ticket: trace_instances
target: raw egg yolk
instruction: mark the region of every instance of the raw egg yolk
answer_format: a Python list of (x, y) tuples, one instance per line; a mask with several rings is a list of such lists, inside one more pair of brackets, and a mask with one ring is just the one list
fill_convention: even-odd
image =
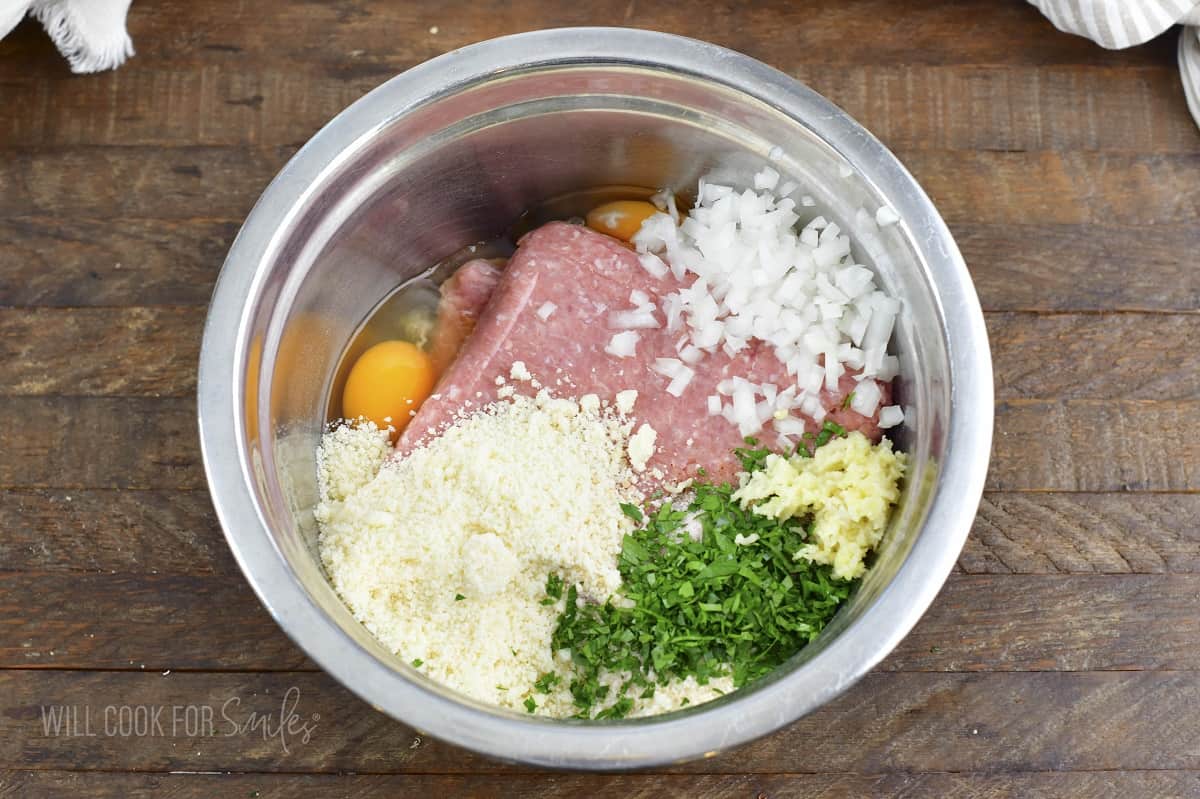
[(342, 416), (347, 419), (365, 417), (382, 429), (392, 426), (397, 434), (403, 430), (415, 412), (432, 391), (436, 377), (430, 358), (422, 349), (407, 341), (389, 340), (372, 346), (359, 357), (351, 369), (344, 388), (342, 402)]
[(642, 201), (620, 200), (603, 204), (591, 210), (586, 217), (586, 225), (596, 231), (618, 238), (628, 243), (638, 231), (645, 220), (659, 211), (655, 206), (648, 202)]

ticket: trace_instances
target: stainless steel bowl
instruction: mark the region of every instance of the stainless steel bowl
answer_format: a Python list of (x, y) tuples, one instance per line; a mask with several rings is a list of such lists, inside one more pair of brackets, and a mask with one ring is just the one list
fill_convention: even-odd
[[(319, 664), (367, 702), (431, 735), (500, 758), (550, 766), (607, 769), (637, 767), (709, 755), (778, 729), (843, 692), (895, 647), (930, 604), (956, 560), (978, 506), (989, 455), (993, 414), (991, 362), (979, 303), (956, 245), (930, 200), (892, 154), (845, 113), (794, 80), (748, 57), (705, 43), (643, 30), (584, 28), (535, 32), (493, 40), (446, 54), (396, 77), (348, 108), (310, 140), (266, 189), (232, 247), (216, 288), (204, 334), (199, 379), (200, 430), (208, 482), (226, 537), (249, 582), (283, 629)], [(896, 389), (909, 414), (899, 442), (913, 457), (904, 495), (873, 570), (820, 639), (767, 679), (713, 703), (646, 720), (596, 723), (545, 720), (484, 706), (431, 682), (375, 642), (331, 589), (316, 554), (314, 456), (338, 359), (367, 314), (399, 284), (455, 250), (504, 231), (529, 207), (566, 192), (612, 184), (688, 189), (701, 174), (716, 171), (742, 183), (768, 159), (853, 236), (858, 256), (905, 305), (893, 344), (903, 364)], [(864, 217), (885, 203), (899, 214), (902, 223), (880, 229)]]

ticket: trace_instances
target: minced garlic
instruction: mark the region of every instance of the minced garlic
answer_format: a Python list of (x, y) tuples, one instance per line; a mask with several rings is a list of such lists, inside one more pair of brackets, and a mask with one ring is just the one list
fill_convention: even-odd
[(752, 474), (732, 496), (744, 506), (752, 505), (755, 512), (781, 519), (812, 515), (814, 519), (812, 541), (801, 547), (795, 556), (818, 563), (833, 565), (833, 576), (844, 579), (857, 578), (865, 572), (864, 558), (880, 541), (886, 528), (891, 507), (900, 497), (899, 482), (905, 471), (906, 455), (895, 451), (887, 438), (874, 446), (860, 433), (855, 432), (819, 447), (811, 458), (796, 456), (789, 459), (776, 455), (767, 456), (764, 469)]

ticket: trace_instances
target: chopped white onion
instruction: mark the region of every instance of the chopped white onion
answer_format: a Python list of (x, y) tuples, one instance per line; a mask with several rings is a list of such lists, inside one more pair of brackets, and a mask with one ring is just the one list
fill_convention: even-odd
[[(783, 384), (752, 384), (740, 377), (720, 381), (706, 403), (710, 413), (724, 417), (749, 436), (771, 419), (784, 424), (774, 432), (786, 438), (827, 414), (820, 399), (837, 390), (847, 370), (860, 382), (851, 403), (872, 414), (883, 400), (878, 382), (894, 377), (900, 363), (886, 352), (901, 304), (877, 288), (872, 270), (854, 261), (850, 236), (834, 221), (819, 215), (799, 227), (798, 211), (816, 204), (807, 194), (797, 202), (787, 197), (799, 188), (794, 181), (783, 181), (777, 169), (767, 165), (754, 176), (751, 189), (700, 181), (696, 205), (682, 222), (677, 220), (669, 191), (650, 198), (663, 211), (648, 218), (633, 239), (642, 267), (655, 279), (672, 272), (683, 287), (662, 296), (656, 309), (648, 292), (635, 290), (629, 296), (634, 308), (610, 313), (609, 325), (625, 330), (666, 326), (678, 358), (658, 358), (651, 368), (668, 380), (671, 394), (683, 394), (708, 354), (722, 353), (732, 359), (749, 346), (767, 346), (787, 369)], [(872, 214), (861, 207), (851, 220), (856, 230), (869, 230), (888, 221), (891, 208)], [(789, 411), (806, 416), (787, 422)]]
[(902, 407), (895, 404), (891, 406), (886, 406), (880, 409), (878, 424), (880, 428), (887, 429), (900, 424), (904, 421), (904, 413)]
[(638, 258), (639, 262), (643, 269), (649, 273), (654, 279), (659, 279), (665, 276), (669, 270), (666, 264), (656, 255), (652, 253), (639, 253)]
[(691, 382), (695, 374), (694, 370), (686, 366), (682, 367), (671, 380), (666, 389), (667, 393), (679, 398)]
[(796, 436), (798, 437), (803, 435), (806, 429), (806, 425), (803, 419), (790, 415), (782, 419), (778, 419), (774, 421), (773, 425), (776, 431), (783, 435)]
[(555, 311), (557, 307), (554, 303), (547, 301), (538, 308), (536, 312), (536, 316), (543, 321), (546, 321)]
[(875, 380), (867, 378), (860, 381), (852, 394), (850, 408), (863, 416), (870, 417), (874, 415), (881, 399), (881, 391)]
[(896, 224), (900, 219), (897, 213), (890, 206), (884, 205), (879, 208), (876, 212), (875, 217), (877, 223), (880, 227), (884, 227)]
[(769, 167), (765, 167), (753, 177), (753, 183), (755, 191), (772, 190), (778, 185), (780, 174), (775, 170)]
[(654, 363), (651, 367), (652, 370), (665, 377), (672, 379), (681, 373), (681, 371), (688, 368), (679, 359), (673, 358), (656, 358)]
[(621, 358), (632, 357), (636, 352), (637, 345), (640, 340), (640, 334), (633, 331), (626, 331), (612, 336), (605, 348), (605, 352), (616, 357)]
[(627, 330), (640, 329), (655, 329), (661, 327), (660, 323), (655, 317), (652, 311), (644, 309), (615, 311), (609, 314), (608, 323), (610, 328)]

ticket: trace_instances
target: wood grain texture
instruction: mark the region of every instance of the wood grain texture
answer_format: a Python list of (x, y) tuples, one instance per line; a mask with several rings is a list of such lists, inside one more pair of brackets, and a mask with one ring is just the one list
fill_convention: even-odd
[(1200, 314), (1140, 314), (1038, 315), (1010, 313), (987, 315), (986, 320), (992, 355), (997, 399), (1054, 399), (1191, 400), (1200, 398), (1200, 351), (1191, 344), (1200, 338)]
[(1033, 311), (1037, 310), (1114, 312), (1133, 311), (1193, 311), (1200, 307), (1200, 270), (1193, 269), (1185, 253), (1200, 251), (1200, 225), (1143, 227), (1110, 220), (1103, 225), (988, 224), (982, 219), (977, 222), (960, 221), (952, 225), (952, 231), (970, 271), (985, 311)]
[(64, 395), (101, 396), (182, 397), (194, 395), (205, 309), (195, 307), (130, 307), (95, 309), (0, 309), (0, 394), (29, 396)]
[[(126, 307), (118, 308), (0, 308), (0, 396), (109, 396), (184, 397), (193, 395), (205, 310), (198, 307)], [(1200, 314), (1044, 315), (1003, 313), (986, 315), (993, 356), (997, 398), (1004, 399), (1056, 398), (1179, 400), (1200, 399), (1200, 354), (1189, 343), (1200, 337)], [(90, 356), (79, 357), (85, 345)]]
[(40, 397), (0, 398), (0, 416), (21, 420), (21, 424), (0, 427), (0, 451), (6, 455), (0, 462), (0, 487), (113, 488), (140, 489), (200, 489), (205, 485), (198, 443), (194, 399)]
[(122, 219), (120, 224), (73, 215), (69, 217), (0, 217), (0, 306), (66, 306), (207, 305), (221, 265), (241, 221), (169, 220)]
[(132, 773), (113, 774), (90, 772), (16, 770), (0, 774), (0, 797), (56, 797), (86, 792), (89, 797), (131, 799), (168, 796), (177, 799), (224, 796), (258, 799), (326, 799), (333, 794), (348, 799), (390, 799), (394, 797), (468, 796), (531, 799), (535, 797), (587, 797), (591, 799), (655, 799), (678, 796), (706, 799), (735, 796), (753, 799), (880, 799), (899, 796), (928, 796), (943, 799), (1005, 799), (1034, 796), (1053, 796), (1062, 799), (1160, 799), (1167, 796), (1190, 796), (1200, 791), (1200, 771), (944, 773), (821, 774), (671, 775), (644, 773), (610, 776), (552, 773), (465, 775), (349, 775)]
[[(1187, 114), (1177, 76), (1174, 34), (1116, 53), (1058, 31), (1028, 3), (864, 0), (834, 3), (650, 4), (634, 0), (404, 3), (346, 0), (324, 3), (165, 0), (132, 6), (129, 24), (138, 54), (119, 71), (77, 78), (32, 22), (0, 42), (0, 396), (0, 552), (0, 796), (412, 796), (1087, 797), (1200, 796), (1200, 451), (1200, 367), (1191, 342), (1200, 330), (1200, 133)], [(713, 39), (794, 75), (842, 106), (899, 153), (949, 221), (978, 288), (993, 344), (998, 405), (990, 487), (955, 573), (915, 630), (873, 674), (812, 716), (741, 750), (691, 764), (620, 776), (549, 774), (491, 761), (420, 735), (372, 710), (320, 671), (287, 639), (247, 587), (225, 544), (207, 496), (195, 438), (194, 373), (201, 322), (221, 263), (246, 212), (297, 147), (344, 106), (394, 74), (461, 45), (518, 30), (576, 24), (623, 24)], [(215, 734), (75, 737), (48, 734), (42, 705), (88, 707), (99, 726), (106, 706), (212, 707)], [(221, 714), (278, 718), (289, 687), (297, 687), (300, 720), (321, 716), (308, 743), (249, 730), (226, 736)]]
[[(1200, 150), (1200, 134), (1188, 118), (1184, 97), (1175, 84), (1175, 64), (1138, 68), (1046, 66), (991, 66), (969, 67), (911, 64), (810, 64), (787, 58), (773, 62), (847, 111), (890, 147), (913, 149), (1048, 150), (1102, 150), (1194, 153)], [(101, 77), (103, 91), (69, 77), (13, 76), (5, 82), (5, 96), (34, 112), (0, 119), (0, 146), (143, 145), (292, 145), (304, 142), (337, 113), (398, 71), (389, 65), (368, 65), (349, 58), (343, 62), (352, 75), (329, 75), (329, 65), (304, 61), (293, 65), (250, 66), (233, 72), (218, 62), (190, 69), (180, 65), (152, 70), (139, 63)], [(1080, 97), (1091, 98), (1085, 107), (1071, 101)]]
[[(1126, 67), (1171, 63), (1175, 55), (1173, 37), (1163, 36), (1145, 46), (1109, 53), (1076, 36), (1060, 33), (1034, 9), (1012, 3), (964, 4), (946, 0), (923, 0), (898, 6), (885, 0), (864, 0), (801, 8), (782, 0), (743, 5), (725, 2), (707, 5), (701, 18), (689, 6), (630, 4), (625, 0), (605, 0), (583, 7), (550, 0), (527, 0), (519, 4), (459, 0), (435, 5), (350, 2), (306, 3), (293, 8), (263, 3), (253, 9), (234, 0), (205, 3), (203, 25), (195, 25), (197, 10), (184, 0), (156, 3), (152, 12), (133, 8), (128, 22), (138, 53), (121, 71), (218, 64), (233, 72), (260, 63), (321, 63), (333, 74), (352, 74), (355, 69), (399, 71), (455, 47), (514, 32), (572, 25), (623, 25), (705, 38), (786, 68), (796, 63), (871, 64), (913, 63), (958, 65), (1025, 64), (1104, 65)], [(66, 76), (66, 67), (31, 23), (0, 45), (0, 58), (9, 62), (31, 64), (44, 74)]]
[[(996, 432), (987, 487), (993, 490), (1072, 491), (1154, 491), (1187, 492), (1200, 490), (1200, 441), (1190, 434), (1200, 423), (1200, 400), (1168, 401), (1086, 400), (1012, 400), (998, 402)], [(144, 490), (199, 489), (205, 485), (197, 440), (194, 402), (185, 398), (109, 397), (0, 397), (0, 415), (23, 420), (20, 426), (0, 427), (0, 488), (118, 488)], [(79, 457), (85, 445), (89, 457)]]
[(1200, 488), (1200, 443), (1192, 433), (1200, 421), (1200, 403), (1193, 401), (1008, 400), (997, 402), (995, 436), (987, 486), (990, 490), (1097, 491), (1194, 491)]
[[(1019, 493), (987, 492), (957, 567), (961, 572), (977, 574), (1200, 574), (1200, 494), (1155, 494)], [(242, 577), (226, 546), (206, 490), (125, 492), (119, 490), (21, 489), (0, 492), (0, 570), (18, 572), (107, 572), (200, 575), (220, 574), (238, 582)]]
[(1074, 494), (986, 492), (979, 513), (958, 563), (964, 573), (1026, 574), (1085, 573), (1195, 573), (1200, 571), (1200, 494)]
[(0, 490), (0, 571), (46, 572), (50, 571), (143, 574), (222, 575), (236, 582), (243, 579), (219, 527), (207, 491), (33, 490)]
[[(1126, 225), (1008, 225), (959, 222), (952, 229), (974, 279), (985, 311), (1192, 311), (1200, 306), (1200, 273), (1181, 253), (1200, 250), (1200, 225), (1157, 225), (1152, 228)], [(0, 219), (0, 306), (75, 306), (208, 305), (215, 278), (241, 221), (189, 220), (127, 219), (118, 224), (76, 216), (70, 219), (29, 216)]]
[[(928, 613), (880, 668), (890, 671), (1043, 671), (1200, 669), (1200, 573), (1141, 575), (952, 575)], [(279, 629), (238, 576), (159, 574), (143, 573), (0, 572), (0, 607), (7, 612), (6, 635), (0, 642), (0, 667), (49, 668), (272, 670), (314, 668)]]
[[(870, 674), (840, 698), (769, 737), (718, 757), (654, 769), (661, 772), (727, 774), (767, 773), (994, 772), (1132, 770), (1200, 770), (1200, 734), (1193, 719), (1200, 710), (1200, 683), (1194, 672), (979, 674)], [(0, 760), (10, 768), (212, 771), (236, 762), (243, 771), (500, 774), (528, 770), (486, 759), (423, 736), (371, 709), (323, 673), (228, 674), (0, 671)], [(163, 707), (163, 735), (121, 737), (104, 735), (105, 707), (121, 705)], [(82, 730), (83, 707), (91, 708), (92, 737), (46, 734), (42, 706), (77, 706)], [(213, 707), (212, 735), (191, 736), (183, 723), (169, 735), (175, 705)], [(276, 731), (281, 715), (297, 719), (285, 753)], [(272, 716), (271, 729), (239, 729), (251, 713)], [(319, 715), (306, 744), (298, 727)], [(288, 710), (282, 710), (289, 690), (295, 688)]]
[[(1164, 154), (1032, 151), (1024, 152), (898, 149), (897, 153), (922, 184), (949, 223), (1030, 224), (1107, 224), (1111, 219), (1130, 225), (1187, 224), (1200, 217), (1200, 154)], [(178, 147), (102, 147), (13, 149), (0, 166), (0, 215), (88, 215), (93, 217), (176, 219), (200, 218), (243, 219), (265, 186), (297, 148), (291, 145), (266, 148)]]

